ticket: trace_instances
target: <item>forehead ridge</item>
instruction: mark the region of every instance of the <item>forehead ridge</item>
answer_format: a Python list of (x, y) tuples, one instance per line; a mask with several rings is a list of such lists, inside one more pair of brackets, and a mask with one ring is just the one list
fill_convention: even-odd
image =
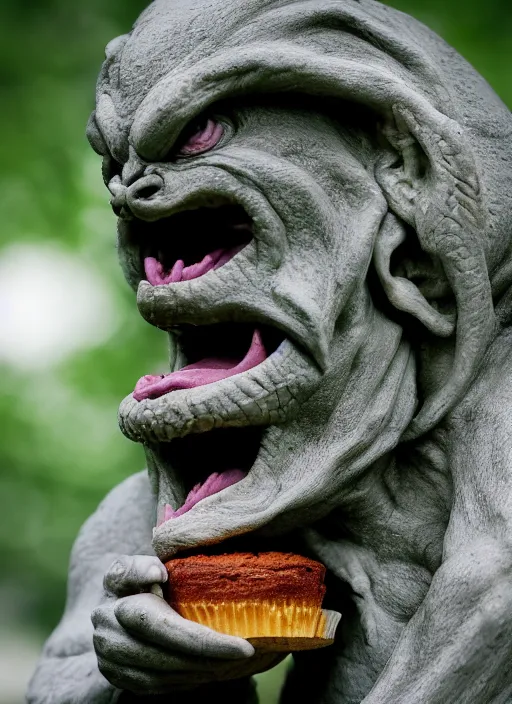
[(154, 85), (171, 70), (183, 64), (184, 73), (190, 65), (216, 51), (224, 45), (229, 46), (233, 32), (267, 7), (282, 4), (283, 0), (154, 0), (137, 21), (119, 57), (119, 83), (115, 103), (121, 103), (118, 110), (125, 114), (133, 112)]

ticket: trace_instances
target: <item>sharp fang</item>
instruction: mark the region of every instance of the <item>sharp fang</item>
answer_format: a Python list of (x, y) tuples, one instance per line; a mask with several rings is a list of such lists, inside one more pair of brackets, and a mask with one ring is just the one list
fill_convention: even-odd
[(174, 265), (170, 274), (168, 278), (168, 283), (175, 283), (181, 281), (183, 269), (184, 269), (184, 261), (180, 259)]
[(165, 505), (159, 505), (157, 511), (157, 516), (156, 525), (157, 527), (161, 525), (164, 521), (165, 509)]
[(164, 518), (164, 522), (172, 518), (175, 512), (173, 508), (168, 504), (166, 504), (165, 507)]

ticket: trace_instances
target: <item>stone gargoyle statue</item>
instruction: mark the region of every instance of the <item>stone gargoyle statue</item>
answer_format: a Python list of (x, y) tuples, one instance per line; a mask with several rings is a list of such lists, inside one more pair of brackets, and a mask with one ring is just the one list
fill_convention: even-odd
[(274, 665), (276, 655), (258, 655), (247, 641), (218, 633), (179, 617), (150, 587), (167, 579), (162, 562), (183, 550), (291, 547), (327, 565), (329, 606), (344, 614), (333, 647), (296, 656), (281, 701), (334, 704), (504, 704), (512, 701), (512, 255), (512, 119), (508, 110), (471, 66), (432, 32), (412, 18), (372, 0), (154, 0), (129, 33), (108, 44), (88, 133), (93, 148), (103, 156), (103, 172), (119, 222), (119, 255), (143, 318), (170, 335), (170, 374), (144, 377), (120, 406), (120, 426), (126, 437), (143, 444), (149, 468), (114, 488), (80, 532), (71, 559), (67, 607), (61, 622), (47, 643), (29, 688), (30, 704), (101, 704), (133, 701), (255, 701), (250, 676)]

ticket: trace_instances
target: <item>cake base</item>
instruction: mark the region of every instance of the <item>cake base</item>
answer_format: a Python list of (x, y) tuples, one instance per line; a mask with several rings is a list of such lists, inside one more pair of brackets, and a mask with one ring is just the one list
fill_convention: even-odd
[(263, 652), (288, 652), (286, 653), (301, 651), (319, 649), (332, 645), (335, 642), (333, 638), (329, 639), (316, 637), (311, 638), (291, 637), (287, 638), (271, 637), (256, 637), (247, 639), (250, 644), (258, 651)]

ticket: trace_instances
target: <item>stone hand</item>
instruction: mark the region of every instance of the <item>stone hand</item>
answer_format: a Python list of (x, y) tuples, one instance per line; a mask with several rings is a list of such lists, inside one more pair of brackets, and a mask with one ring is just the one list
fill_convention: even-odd
[(222, 634), (181, 617), (161, 597), (149, 592), (152, 585), (165, 582), (167, 578), (165, 567), (155, 556), (121, 556), (111, 565), (104, 578), (104, 598), (102, 604), (93, 611), (92, 619), (95, 630), (93, 640), (101, 673), (116, 687), (138, 694), (156, 694), (218, 681), (239, 678), (260, 672), (278, 662), (282, 657), (275, 654), (254, 655), (254, 649), (246, 640)]

